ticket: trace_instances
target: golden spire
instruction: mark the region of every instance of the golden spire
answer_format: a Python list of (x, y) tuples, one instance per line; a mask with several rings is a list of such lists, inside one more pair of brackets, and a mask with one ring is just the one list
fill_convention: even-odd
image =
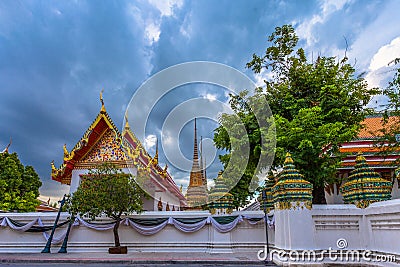
[(56, 176), (57, 174), (57, 169), (54, 164), (54, 159), (51, 163), (51, 169), (52, 177), (53, 175)]
[(158, 137), (156, 140), (156, 151), (155, 155), (153, 159), (153, 164), (156, 165), (158, 164)]
[(180, 191), (182, 194), (183, 190), (183, 185), (181, 183), (180, 187)]
[(206, 169), (206, 161), (205, 155), (203, 158), (203, 145), (202, 147), (203, 139), (201, 135), (200, 148), (200, 160), (201, 170), (203, 186), (207, 184)]
[(100, 93), (100, 100), (102, 105), (101, 109), (101, 113), (106, 113), (106, 110), (104, 105), (103, 96), (104, 88), (103, 88)]
[(130, 128), (130, 126), (128, 120), (127, 114), (125, 114), (125, 127), (126, 129)]
[(192, 186), (199, 186), (203, 185), (202, 179), (203, 181), (202, 172), (200, 168), (199, 163), (199, 162), (197, 138), (197, 130), (196, 119), (195, 117), (194, 124), (194, 141), (193, 158), (193, 162), (191, 171), (190, 176), (190, 181), (189, 185)]
[(161, 174), (165, 179), (167, 176), (167, 171), (168, 167), (167, 163), (162, 171), (161, 170)]
[(51, 167), (53, 171), (57, 169), (56, 168), (54, 164), (54, 160), (52, 160), (51, 163)]
[(66, 147), (66, 145), (65, 143), (63, 147), (64, 153), (64, 158), (69, 156), (69, 153)]

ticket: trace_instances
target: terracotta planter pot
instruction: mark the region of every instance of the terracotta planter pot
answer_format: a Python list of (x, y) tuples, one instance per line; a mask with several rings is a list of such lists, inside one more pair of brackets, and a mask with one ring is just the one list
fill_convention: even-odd
[(109, 254), (127, 254), (127, 246), (122, 246), (118, 247), (110, 247), (109, 250)]

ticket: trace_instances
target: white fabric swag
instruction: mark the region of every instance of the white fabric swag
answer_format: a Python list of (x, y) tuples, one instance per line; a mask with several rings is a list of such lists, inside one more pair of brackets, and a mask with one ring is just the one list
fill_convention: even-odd
[[(265, 221), (259, 218), (266, 219), (263, 217), (254, 217), (238, 215), (234, 220), (226, 224), (220, 224), (213, 216), (209, 216), (198, 222), (192, 223), (184, 223), (172, 217), (170, 217), (163, 222), (157, 225), (145, 225), (137, 223), (127, 218), (120, 221), (121, 225), (129, 226), (136, 230), (139, 233), (143, 235), (153, 235), (159, 232), (168, 225), (172, 225), (177, 229), (183, 232), (188, 233), (196, 232), (203, 228), (207, 224), (211, 224), (218, 232), (225, 233), (232, 231), (235, 227), (245, 219), (251, 224), (255, 224)], [(74, 227), (83, 226), (94, 230), (101, 231), (109, 230), (114, 227), (115, 223), (101, 224), (91, 223), (86, 221), (79, 217), (77, 217), (72, 225), (71, 231)], [(0, 221), (0, 227), (9, 227), (14, 230), (19, 231), (26, 231), (36, 224), (41, 227), (44, 226), (40, 217), (22, 226), (15, 225), (6, 217)], [(53, 236), (52, 244), (58, 244), (64, 240), (66, 233), (66, 228), (61, 235)], [(273, 215), (272, 220), (267, 219), (268, 226), (273, 227), (275, 219)], [(48, 240), (50, 234), (47, 232), (43, 232), (44, 239)], [(261, 220), (254, 221), (258, 218)]]

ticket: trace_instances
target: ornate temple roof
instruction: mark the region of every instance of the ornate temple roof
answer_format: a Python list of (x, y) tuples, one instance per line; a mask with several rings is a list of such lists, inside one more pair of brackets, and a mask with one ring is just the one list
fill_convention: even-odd
[(51, 175), (52, 179), (61, 183), (71, 185), (72, 169), (85, 169), (92, 168), (105, 161), (113, 163), (122, 168), (136, 166), (147, 170), (153, 182), (167, 188), (183, 202), (185, 202), (185, 198), (168, 172), (166, 168), (162, 169), (158, 164), (158, 148), (155, 158), (151, 157), (140, 142), (133, 133), (130, 128), (128, 121), (126, 120), (122, 135), (115, 125), (105, 109), (104, 103), (101, 94), (100, 98), (102, 105), (100, 112), (83, 135), (71, 151), (68, 151), (66, 145), (64, 145), (64, 157), (63, 164), (58, 168), (55, 167), (54, 162), (51, 163), (52, 170)]
[[(384, 148), (376, 146), (376, 139), (383, 136), (380, 130), (383, 126), (382, 117), (381, 115), (369, 116), (361, 123), (364, 127), (359, 133), (357, 138), (349, 142), (341, 144), (339, 151), (342, 153), (346, 153), (347, 155), (343, 160), (340, 169), (345, 172), (354, 169), (356, 158), (358, 153), (361, 152), (370, 166), (376, 169), (388, 170), (396, 168), (394, 163), (400, 159), (400, 152), (394, 151), (386, 155), (382, 154)], [(400, 117), (396, 116), (389, 117), (388, 122), (385, 126), (388, 129), (397, 123), (400, 123)]]
[[(380, 115), (373, 115), (375, 116), (371, 116), (367, 117), (361, 124), (365, 127), (359, 131), (358, 138), (361, 139), (374, 139), (374, 138), (382, 136), (382, 132), (379, 130), (381, 129), (383, 124), (382, 121), (383, 117)], [(400, 117), (396, 116), (392, 116), (388, 118), (388, 122), (385, 126), (386, 129), (388, 129), (395, 124), (400, 122)]]

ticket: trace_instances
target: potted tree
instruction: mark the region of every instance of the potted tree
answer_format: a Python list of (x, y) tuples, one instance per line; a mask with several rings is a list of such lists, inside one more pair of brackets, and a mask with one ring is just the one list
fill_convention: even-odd
[(110, 254), (127, 254), (127, 246), (121, 246), (118, 231), (123, 216), (133, 213), (140, 213), (143, 209), (143, 204), (141, 196), (146, 196), (144, 192), (137, 184), (131, 174), (124, 173), (114, 165), (109, 163), (105, 163), (88, 172), (90, 173), (83, 178), (76, 192), (74, 192), (68, 202), (67, 209), (70, 214), (84, 216), (88, 217), (92, 220), (99, 216), (106, 216), (115, 220), (115, 225), (113, 229), (114, 239), (115, 246), (108, 249)]

